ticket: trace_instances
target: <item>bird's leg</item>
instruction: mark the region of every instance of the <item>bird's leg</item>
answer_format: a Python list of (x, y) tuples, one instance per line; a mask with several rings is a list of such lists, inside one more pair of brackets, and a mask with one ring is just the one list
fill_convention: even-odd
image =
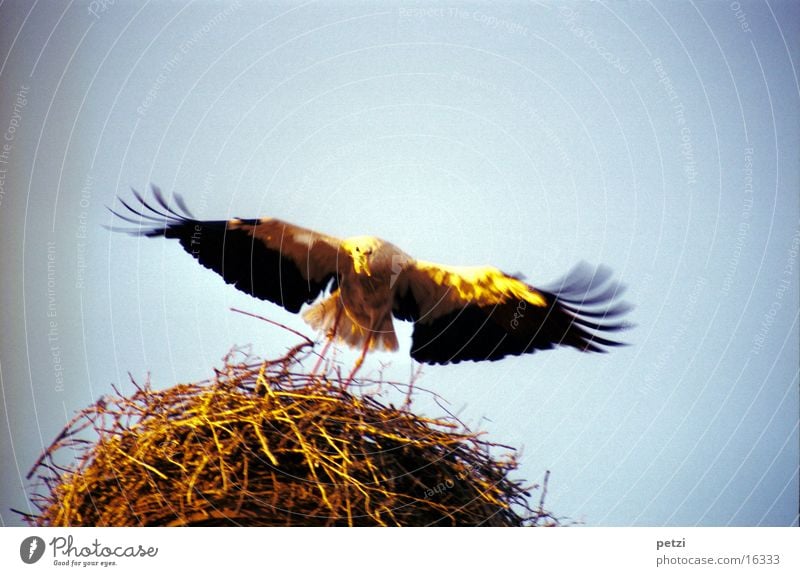
[(328, 349), (335, 338), (343, 311), (343, 307), (339, 307), (336, 314), (332, 330), (327, 335), (327, 341), (312, 371), (312, 374), (316, 374), (327, 353)]
[(349, 386), (358, 370), (359, 370), (363, 363), (372, 341), (373, 336), (371, 330), (366, 339), (360, 355), (355, 364), (350, 374), (345, 382), (345, 387)]

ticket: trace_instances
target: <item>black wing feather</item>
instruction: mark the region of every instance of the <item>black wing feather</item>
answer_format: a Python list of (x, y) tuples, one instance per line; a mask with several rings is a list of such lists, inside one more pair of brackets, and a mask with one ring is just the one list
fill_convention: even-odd
[(124, 214), (110, 209), (115, 216), (139, 228), (113, 228), (111, 229), (149, 237), (163, 237), (177, 239), (183, 248), (204, 266), (220, 274), (226, 282), (255, 297), (273, 302), (294, 313), (298, 312), (304, 303), (311, 303), (326, 289), (333, 289), (337, 283), (335, 268), (312, 279), (308, 273), (308, 253), (305, 262), (297, 260), (296, 251), (281, 249), (284, 235), (289, 236), (299, 228), (273, 219), (269, 226), (274, 226), (278, 240), (274, 247), (256, 235), (255, 230), (262, 220), (238, 221), (202, 221), (194, 218), (187, 209), (183, 199), (175, 194), (175, 203), (180, 211), (170, 206), (160, 189), (153, 185), (153, 194), (159, 209), (149, 202), (135, 189), (133, 193), (140, 206), (136, 207), (120, 198), (120, 202), (129, 213)]
[(587, 352), (606, 352), (608, 348), (622, 345), (621, 342), (607, 338), (601, 334), (628, 329), (630, 325), (619, 320), (630, 308), (627, 303), (613, 301), (621, 295), (623, 289), (618, 283), (612, 282), (610, 270), (603, 267), (595, 270), (582, 263), (548, 290), (535, 290), (545, 298), (546, 306), (540, 307), (515, 298), (495, 305), (481, 306), (475, 303), (465, 303), (465, 307), (440, 315), (429, 312), (423, 319), (419, 318), (419, 304), (415, 302), (411, 290), (397, 296), (394, 313), (400, 318), (415, 320), (411, 354), (417, 361), (434, 364), (455, 363), (466, 360), (497, 360), (509, 355), (519, 355), (552, 348), (559, 345), (568, 346)]

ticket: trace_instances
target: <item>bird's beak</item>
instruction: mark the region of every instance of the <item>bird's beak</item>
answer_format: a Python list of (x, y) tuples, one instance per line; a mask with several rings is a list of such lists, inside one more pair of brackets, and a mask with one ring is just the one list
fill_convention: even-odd
[(369, 266), (367, 256), (366, 254), (361, 253), (354, 255), (353, 261), (355, 272), (358, 274), (366, 274), (367, 276), (371, 276), (371, 272)]

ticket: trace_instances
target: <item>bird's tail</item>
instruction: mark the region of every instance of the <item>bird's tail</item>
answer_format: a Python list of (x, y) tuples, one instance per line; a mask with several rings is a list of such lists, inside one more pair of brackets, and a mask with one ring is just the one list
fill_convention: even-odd
[(323, 332), (329, 337), (334, 336), (336, 340), (343, 342), (350, 347), (357, 348), (363, 347), (367, 338), (371, 335), (370, 348), (391, 351), (397, 350), (399, 345), (390, 316), (375, 329), (370, 330), (370, 327), (353, 319), (348, 313), (338, 290), (336, 290), (328, 297), (305, 310), (302, 315), (303, 319), (314, 329)]

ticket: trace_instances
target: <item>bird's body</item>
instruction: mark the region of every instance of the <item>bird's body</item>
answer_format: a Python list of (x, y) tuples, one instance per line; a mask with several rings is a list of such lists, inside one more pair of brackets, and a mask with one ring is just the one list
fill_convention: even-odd
[(383, 264), (402, 261), (411, 262), (410, 258), (389, 242), (377, 242), (372, 237), (359, 237), (343, 241), (346, 250), (352, 248), (357, 257), (361, 250), (372, 250), (369, 270), (358, 269), (345, 259), (339, 270), (339, 286), (326, 298), (307, 309), (303, 314), (304, 320), (315, 329), (326, 332), (353, 347), (362, 347), (369, 338), (369, 347), (392, 351), (397, 350), (399, 346), (392, 319), (393, 286), (392, 268)]
[(365, 235), (342, 240), (272, 218), (201, 221), (193, 218), (179, 197), (174, 197), (180, 213), (167, 203), (155, 187), (156, 208), (134, 191), (141, 208), (121, 201), (130, 214), (114, 214), (140, 227), (124, 230), (136, 234), (177, 238), (187, 252), (242, 291), (277, 304), (296, 314), (307, 304), (302, 316), (309, 325), (353, 347), (362, 348), (362, 356), (370, 349), (397, 350), (398, 344), (392, 318), (414, 322), (411, 356), (424, 363), (441, 364), (466, 360), (493, 360), (563, 345), (586, 351), (601, 352), (620, 343), (598, 335), (627, 327), (616, 320), (629, 309), (624, 303), (614, 303), (620, 291), (607, 269), (579, 266), (552, 289), (538, 289), (491, 266), (455, 267), (416, 260), (389, 242)]

